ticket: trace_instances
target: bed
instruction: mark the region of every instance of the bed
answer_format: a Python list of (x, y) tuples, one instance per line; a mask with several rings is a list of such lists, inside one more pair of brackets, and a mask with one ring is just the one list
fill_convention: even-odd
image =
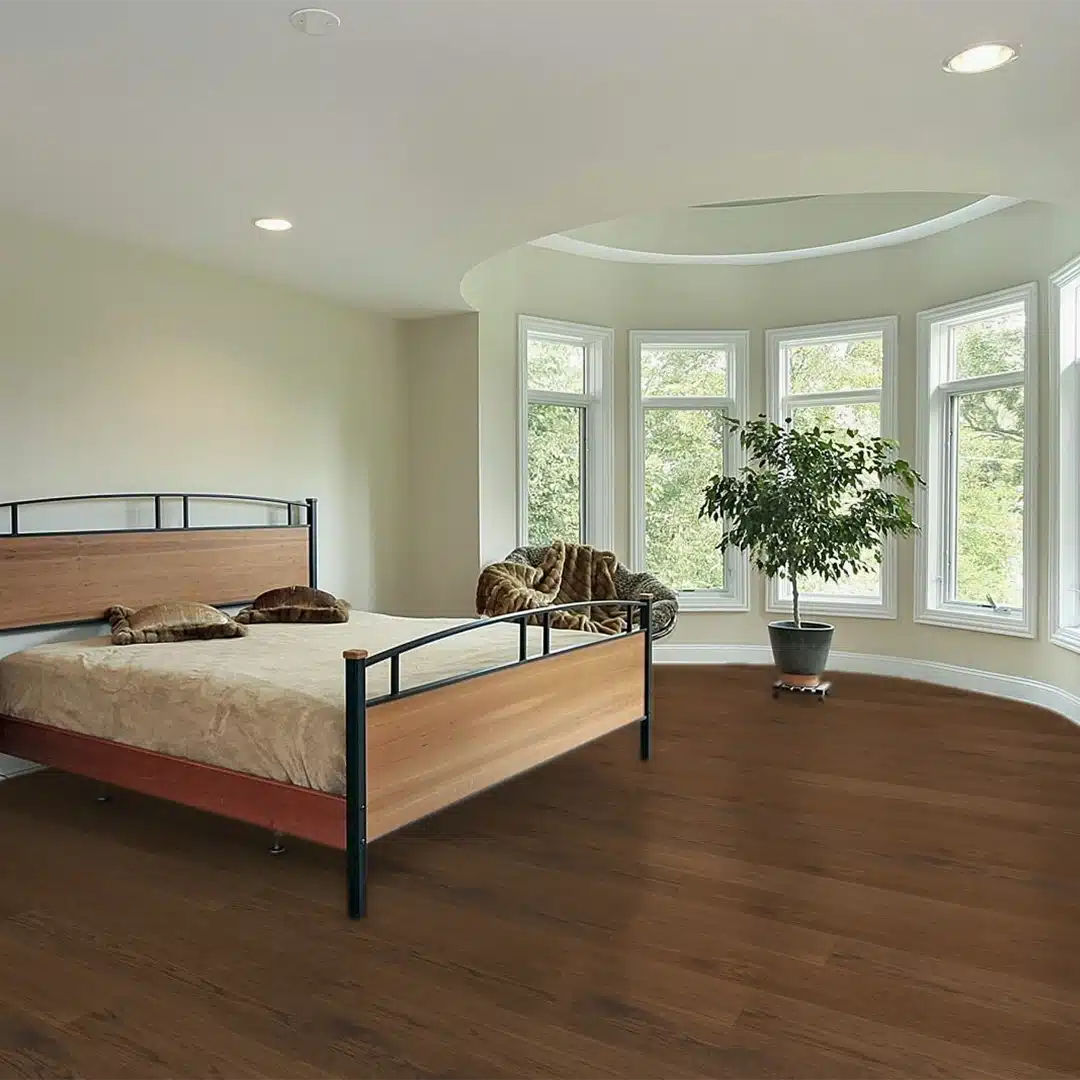
[[(626, 631), (613, 637), (551, 629), (548, 614), (519, 613), (488, 619), (405, 619), (356, 610), (345, 625), (252, 624), (246, 638), (116, 647), (106, 638), (58, 641), (16, 652), (0, 661), (0, 751), (346, 851), (347, 913), (356, 918), (367, 912), (367, 843), (630, 723), (639, 725), (641, 759), (651, 753), (651, 602), (627, 601)], [(87, 500), (153, 500), (153, 525), (77, 532), (25, 530), (26, 508), (58, 500), (9, 503), (10, 534), (0, 536), (0, 630), (98, 621), (114, 601), (139, 606), (166, 598), (199, 600), (221, 606), (246, 603), (263, 590), (296, 581), (317, 585), (317, 501), (167, 494), (83, 497)], [(193, 507), (217, 500), (278, 509), (282, 522), (239, 526), (193, 524)]]

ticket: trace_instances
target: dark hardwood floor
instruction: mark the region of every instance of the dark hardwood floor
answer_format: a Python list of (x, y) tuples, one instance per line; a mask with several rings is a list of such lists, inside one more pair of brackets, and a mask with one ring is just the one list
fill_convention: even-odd
[(344, 919), (341, 855), (296, 842), (274, 859), (259, 831), (125, 793), (100, 806), (87, 782), (47, 772), (0, 784), (0, 1076), (220, 1076), (1020, 1077), (1080, 1075), (1080, 729), (1033, 708), (900, 681), (841, 675), (828, 702), (771, 696), (764, 668), (667, 668), (657, 671), (655, 757), (647, 766), (636, 759), (636, 730), (627, 730), (372, 846), (371, 916), (358, 924)]

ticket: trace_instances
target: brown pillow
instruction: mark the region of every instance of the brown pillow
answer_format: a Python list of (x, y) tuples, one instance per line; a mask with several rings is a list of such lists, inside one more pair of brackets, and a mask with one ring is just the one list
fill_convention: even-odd
[(250, 606), (243, 609), (236, 615), (237, 622), (246, 623), (276, 623), (291, 622), (314, 623), (346, 623), (349, 618), (349, 606), (346, 601), (337, 598), (327, 592), (305, 586), (296, 585), (270, 590), (259, 595)]
[(198, 639), (230, 638), (245, 635), (247, 630), (222, 611), (202, 603), (187, 601), (172, 601), (147, 606), (137, 610), (121, 606), (110, 607), (105, 614), (111, 625), (113, 643), (119, 645), (171, 642)]

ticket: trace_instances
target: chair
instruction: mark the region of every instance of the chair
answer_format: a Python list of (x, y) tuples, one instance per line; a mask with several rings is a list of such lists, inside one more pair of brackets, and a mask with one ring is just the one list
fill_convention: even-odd
[[(648, 572), (633, 573), (620, 562), (616, 566), (614, 581), (619, 600), (643, 600), (650, 596), (653, 600), (652, 613), (652, 628), (654, 640), (669, 634), (674, 627), (678, 611), (678, 602), (676, 593)], [(504, 561), (515, 562), (536, 567), (543, 562), (549, 549), (547, 545), (520, 547), (510, 553)]]

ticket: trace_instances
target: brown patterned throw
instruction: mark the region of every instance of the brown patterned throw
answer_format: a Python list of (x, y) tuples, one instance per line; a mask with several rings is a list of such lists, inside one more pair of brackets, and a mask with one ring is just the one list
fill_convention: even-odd
[[(476, 609), (479, 615), (490, 616), (579, 601), (618, 601), (615, 583), (616, 556), (585, 545), (557, 541), (552, 542), (540, 565), (534, 567), (515, 562), (494, 563), (482, 571), (477, 586)], [(574, 611), (552, 612), (551, 622), (552, 628), (579, 630), (604, 634), (615, 634), (625, 629), (624, 611), (616, 604), (600, 603)]]

